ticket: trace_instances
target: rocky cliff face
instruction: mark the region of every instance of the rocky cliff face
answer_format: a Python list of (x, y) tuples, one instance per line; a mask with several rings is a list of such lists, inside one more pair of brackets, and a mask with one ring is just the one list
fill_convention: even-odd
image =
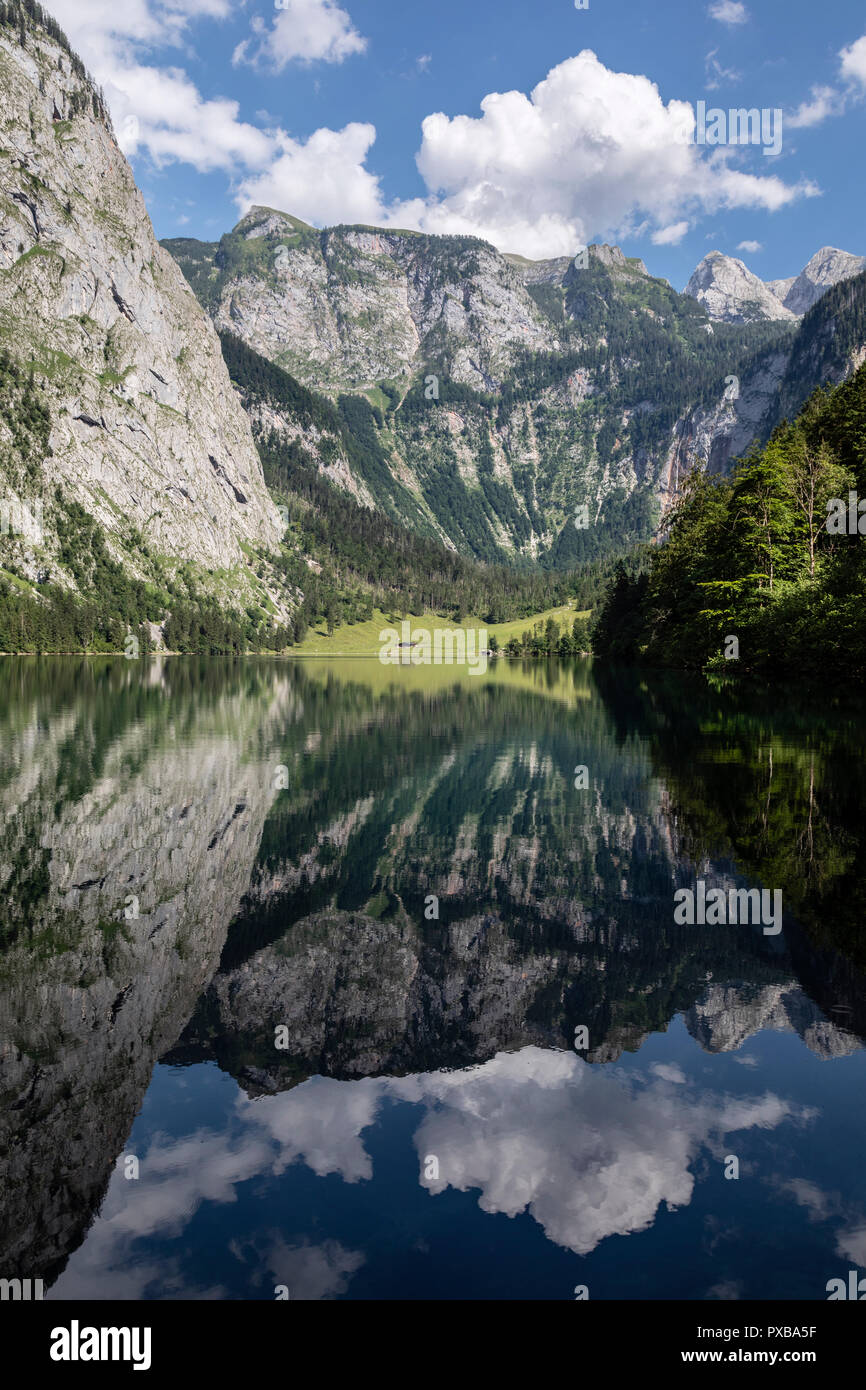
[(834, 248), (824, 247), (813, 256), (799, 276), (794, 279), (783, 301), (786, 308), (798, 315), (802, 315), (812, 308), (829, 288), (866, 270), (866, 259)]
[(346, 389), (410, 375), (419, 360), (425, 360), (439, 337), (451, 334), (460, 344), (451, 367), (454, 379), (483, 390), (511, 370), (518, 347), (540, 350), (557, 346), (556, 336), (523, 287), (521, 277), (494, 248), (473, 238), (442, 238), (361, 228), (334, 228), (321, 233), (270, 209), (253, 208), (233, 231), (230, 274), (222, 276), (212, 313), (218, 327), (233, 331), (256, 350), (286, 368), (305, 384)]
[(790, 320), (797, 316), (779, 300), (774, 292), (749, 270), (741, 260), (712, 251), (703, 259), (685, 287), (685, 293), (703, 305), (713, 321), (737, 323), (749, 323), (765, 319)]
[(266, 490), (249, 425), (228, 379), (217, 336), (171, 257), (156, 242), (144, 204), (102, 104), (77, 59), (37, 25), (28, 25), (23, 46), (17, 29), (0, 25), (0, 86), (4, 92), (0, 141), (0, 346), (27, 369), (51, 416), (47, 450), (23, 461), (10, 425), (0, 429), (0, 487), (46, 500), (44, 545), (34, 549), (33, 561), (64, 583), (59, 538), (49, 517), (55, 484), (100, 521), (115, 552), (134, 570), (141, 564), (141, 549), (215, 568), (242, 564), (242, 544), (275, 545), (282, 528)]
[[(585, 959), (574, 941), (527, 950), (496, 912), (467, 917), (427, 932), (407, 920), (383, 922), (362, 914), (330, 911), (297, 922), (287, 935), (233, 969), (217, 972), (171, 1060), (216, 1059), (253, 1097), (286, 1089), (311, 1075), (357, 1078), (482, 1064), (498, 1053), (532, 1045), (566, 1051), (573, 1046), (573, 1019), (587, 1019), (592, 1043), (585, 1056), (592, 1063), (610, 1063), (627, 1051), (637, 1052), (655, 1029), (627, 1021), (631, 1002), (612, 987), (599, 1008), (587, 1014), (583, 975), (603, 973), (618, 946), (597, 929), (584, 938)], [(823, 1059), (848, 1055), (862, 1048), (861, 1039), (830, 1022), (790, 975), (761, 988), (744, 983), (707, 983), (707, 974), (682, 958), (694, 1002), (683, 1014), (689, 1032), (706, 1052), (734, 1051), (762, 1030), (796, 1032), (813, 1054)], [(289, 1047), (280, 1051), (274, 1046), (279, 1026), (288, 1029)], [(653, 979), (637, 988), (649, 990), (661, 983)]]
[(727, 472), (732, 462), (746, 453), (754, 440), (767, 436), (767, 420), (776, 412), (780, 388), (790, 361), (790, 352), (782, 350), (768, 353), (742, 379), (733, 374), (722, 396), (707, 406), (699, 406), (677, 423), (660, 480), (660, 490), (663, 512), (675, 501), (681, 482), (692, 469), (695, 459), (703, 459), (712, 473), (722, 474)]
[(802, 318), (831, 287), (866, 270), (866, 259), (831, 247), (824, 247), (815, 254), (798, 276), (767, 282), (762, 281), (739, 260), (713, 250), (702, 260), (683, 291), (702, 304), (713, 321), (748, 323), (763, 320), (788, 320)]
[[(378, 454), (378, 465), (365, 471), (329, 443), (299, 430), (289, 411), (257, 411), (256, 426), (300, 443), (320, 470), (364, 504), (381, 507), (409, 526), (419, 524), (459, 550), (489, 560), (522, 555), (565, 566), (650, 535), (683, 478), (699, 459), (722, 471), (763, 432), (786, 371), (800, 311), (781, 303), (782, 290), (799, 307), (807, 291), (792, 282), (768, 288), (741, 263), (714, 253), (700, 266), (683, 296), (614, 246), (591, 246), (575, 257), (531, 262), (471, 238), (426, 236), (361, 227), (315, 229), (273, 209), (254, 208), (217, 244), (177, 240), (167, 243), (218, 326), (308, 386), (351, 408), (353, 424)], [(812, 262), (804, 273), (815, 294), (856, 260), (839, 254)]]
[[(707, 339), (712, 327), (704, 311), (615, 247), (592, 246), (578, 256), (531, 263), (471, 238), (435, 237), (349, 226), (318, 231), (272, 209), (254, 208), (218, 245), (178, 240), (167, 243), (218, 326), (313, 389), (330, 395), (349, 418), (346, 399), (353, 399), (352, 424), (378, 454), (378, 466), (365, 473), (315, 437), (301, 441), (321, 470), (364, 502), (380, 506), (408, 525), (419, 522), (459, 550), (487, 559), (521, 555), (569, 564), (651, 532), (658, 503), (669, 495), (671, 449), (685, 450), (683, 467), (692, 467), (701, 438), (680, 429), (700, 401), (723, 402), (726, 373), (751, 371), (757, 343), (745, 330), (734, 331), (728, 344)], [(300, 437), (290, 412), (273, 411), (256, 425), (291, 440)], [(761, 346), (775, 341), (786, 329), (768, 325)], [(774, 301), (779, 319), (795, 320)]]

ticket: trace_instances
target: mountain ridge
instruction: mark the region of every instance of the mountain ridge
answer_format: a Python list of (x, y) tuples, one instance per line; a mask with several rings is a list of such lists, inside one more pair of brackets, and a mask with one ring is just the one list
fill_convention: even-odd
[(713, 250), (702, 260), (685, 287), (684, 293), (694, 298), (705, 307), (713, 320), (737, 323), (753, 322), (757, 319), (801, 319), (832, 286), (866, 271), (866, 259), (826, 245), (814, 254), (799, 275), (785, 279), (763, 282), (742, 261)]
[[(255, 206), (216, 244), (176, 238), (165, 242), (218, 327), (348, 413), (378, 455), (376, 476), (360, 473), (341, 457), (320, 457), (320, 440), (301, 441), (326, 477), (357, 498), (475, 558), (567, 567), (651, 538), (685, 475), (702, 459), (722, 472), (767, 428), (802, 320), (740, 263), (747, 291), (760, 300), (753, 322), (727, 321), (692, 295), (680, 294), (617, 246), (590, 245), (583, 255), (531, 261), (481, 241), (347, 225), (318, 230), (279, 210)], [(295, 423), (270, 416), (271, 428), (298, 439)], [(843, 263), (822, 270), (825, 280)]]

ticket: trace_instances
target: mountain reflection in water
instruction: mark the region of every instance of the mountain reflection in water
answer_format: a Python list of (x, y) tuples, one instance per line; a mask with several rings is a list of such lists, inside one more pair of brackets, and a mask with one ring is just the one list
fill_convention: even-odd
[[(866, 938), (859, 871), (866, 818), (857, 775), (866, 734), (861, 708), (779, 710), (778, 701), (694, 682), (569, 663), (494, 665), (484, 678), (441, 668), (396, 670), (371, 662), (35, 660), (0, 665), (0, 813), (3, 817), (0, 937), (0, 1277), (45, 1278), (53, 1298), (263, 1298), (285, 1285), (291, 1298), (570, 1298), (580, 1283), (596, 1298), (826, 1298), (825, 1282), (866, 1261), (866, 1217), (862, 1185)], [(782, 889), (785, 929), (675, 925), (674, 892), (702, 878), (708, 886)], [(578, 1028), (588, 1029), (589, 1048), (574, 1050)]]

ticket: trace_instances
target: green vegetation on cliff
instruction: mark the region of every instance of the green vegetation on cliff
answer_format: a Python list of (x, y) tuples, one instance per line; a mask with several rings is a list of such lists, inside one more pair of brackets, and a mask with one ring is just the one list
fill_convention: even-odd
[[(490, 623), (522, 618), (562, 605), (571, 597), (585, 598), (586, 578), (500, 565), (483, 566), (444, 547), (438, 539), (408, 530), (377, 510), (364, 507), (321, 477), (310, 451), (296, 439), (275, 430), (254, 429), (267, 483), (276, 499), (286, 507), (291, 548), (285, 562), (286, 571), (304, 591), (295, 640), (327, 610), (332, 610), (335, 622), (371, 617), (373, 608), (419, 614), (427, 610), (459, 621), (468, 614), (476, 614)], [(224, 358), (254, 420), (259, 405), (279, 414), (285, 424), (327, 436), (351, 459), (366, 449), (372, 457), (376, 445), (370, 418), (374, 410), (363, 397), (341, 397), (339, 410), (229, 334), (221, 334)], [(321, 568), (316, 580), (296, 568), (302, 556)]]
[[(698, 470), (691, 474), (669, 519), (667, 541), (656, 550), (647, 571), (630, 577), (623, 567), (616, 577), (595, 628), (595, 650), (603, 656), (628, 660), (641, 656), (656, 663), (838, 680), (862, 680), (866, 674), (866, 545), (856, 523), (866, 526), (861, 512), (855, 518), (853, 535), (847, 532), (849, 493), (866, 498), (866, 366), (839, 387), (816, 391), (793, 423), (782, 422), (764, 448), (755, 448), (726, 480)], [(840, 532), (833, 529), (832, 516), (844, 504), (846, 519)]]

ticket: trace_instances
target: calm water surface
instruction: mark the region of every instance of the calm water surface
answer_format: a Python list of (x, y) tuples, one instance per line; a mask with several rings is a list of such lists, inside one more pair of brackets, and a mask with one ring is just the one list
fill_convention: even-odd
[[(866, 1020), (864, 892), (866, 709), (831, 703), (810, 705), (581, 663), (500, 664), (481, 677), (446, 669), (394, 671), (375, 662), (175, 660), (145, 664), (65, 658), (0, 662), (0, 1277), (44, 1278), (50, 1298), (217, 1299), (438, 1298), (573, 1299), (579, 1285), (594, 1299), (826, 1299), (826, 1281), (866, 1267)], [(676, 925), (673, 893), (701, 879), (709, 886), (782, 889), (785, 927)]]

